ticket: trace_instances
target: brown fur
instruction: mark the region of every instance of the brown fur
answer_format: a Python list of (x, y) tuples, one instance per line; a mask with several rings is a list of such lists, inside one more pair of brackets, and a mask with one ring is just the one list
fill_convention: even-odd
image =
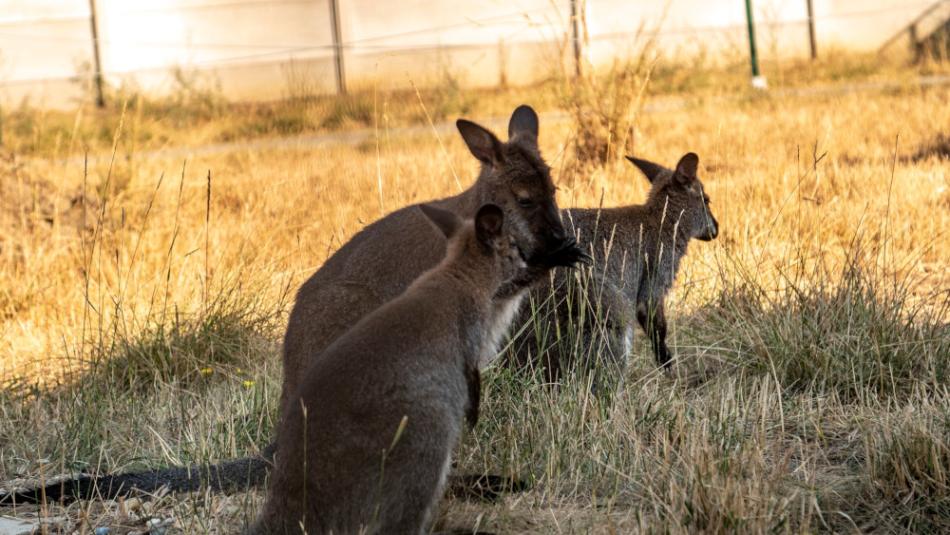
[(494, 348), (485, 347), (511, 319), (500, 313), (554, 262), (527, 267), (514, 238), (502, 230), (503, 211), (495, 205), (487, 205), (479, 210), (473, 223), (461, 224), (451, 213), (428, 206), (423, 210), (449, 238), (446, 256), (439, 265), (422, 275), (400, 296), (361, 319), (352, 329), (338, 338), (315, 359), (284, 410), (278, 439), (277, 460), (266, 505), (253, 533), (301, 533), (301, 526), (312, 535), (326, 533), (424, 533), (432, 508), (441, 497), (454, 447), (466, 415), (472, 424), (477, 417), (479, 360)]
[[(605, 370), (619, 378), (625, 367), (635, 318), (650, 337), (658, 363), (668, 368), (673, 356), (666, 344), (666, 325), (664, 300), (691, 239), (712, 240), (718, 235), (718, 225), (709, 208), (708, 199), (697, 175), (698, 157), (691, 152), (682, 157), (674, 171), (642, 159), (629, 158), (653, 184), (645, 204), (605, 209), (569, 209), (564, 211), (564, 218), (581, 243), (589, 244), (594, 260), (591, 276), (581, 283), (562, 274), (555, 278), (553, 295), (549, 286), (532, 292), (532, 303), (539, 316), (534, 319), (535, 327), (520, 341), (517, 361), (521, 366), (530, 363), (546, 367), (550, 380), (556, 380), (562, 372), (562, 367), (580, 364), (583, 368), (592, 369), (597, 359), (603, 359), (602, 364), (613, 364)], [(564, 323), (570, 321), (582, 331), (571, 347), (562, 347), (565, 340), (556, 338), (557, 331), (550, 323), (559, 322), (563, 333)], [(592, 350), (583, 363), (571, 362), (579, 350), (589, 349), (596, 331), (607, 333), (603, 345)], [(583, 323), (577, 319), (581, 311), (587, 314)]]
[[(368, 313), (401, 293), (416, 277), (439, 262), (445, 256), (445, 241), (414, 205), (396, 211), (366, 227), (327, 260), (324, 264), (299, 290), (284, 339), (282, 400), (295, 390), (298, 381), (309, 364), (334, 340)], [(471, 218), (481, 204), (494, 203), (503, 209), (508, 222), (530, 256), (564, 239), (565, 232), (558, 213), (550, 173), (537, 148), (538, 118), (530, 107), (521, 106), (513, 113), (509, 125), (509, 142), (503, 143), (487, 130), (463, 119), (458, 122), (459, 131), (473, 154), (481, 163), (481, 171), (473, 186), (456, 196), (432, 202), (434, 206), (454, 212), (463, 218)]]

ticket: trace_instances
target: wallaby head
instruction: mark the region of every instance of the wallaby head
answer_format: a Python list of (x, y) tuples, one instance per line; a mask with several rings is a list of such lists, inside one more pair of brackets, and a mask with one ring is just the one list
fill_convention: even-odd
[(459, 132), (473, 155), (481, 162), (481, 173), (475, 185), (478, 204), (491, 203), (498, 205), (503, 211), (511, 231), (529, 257), (538, 255), (557, 247), (564, 242), (566, 232), (561, 221), (555, 198), (555, 187), (550, 175), (550, 170), (540, 155), (538, 147), (538, 116), (530, 106), (522, 105), (514, 111), (509, 121), (507, 142), (503, 142), (487, 129), (475, 123), (462, 119), (456, 121)]
[(680, 233), (689, 239), (694, 238), (705, 241), (714, 240), (718, 234), (718, 223), (710, 209), (710, 199), (697, 175), (699, 159), (695, 153), (690, 152), (683, 156), (673, 170), (649, 161), (630, 156), (626, 157), (640, 169), (652, 185), (646, 205), (661, 209), (665, 205), (666, 213), (678, 219), (678, 228)]
[[(460, 269), (466, 271), (465, 276), (473, 279), (478, 288), (487, 291), (492, 291), (502, 282), (513, 278), (527, 267), (525, 255), (514, 236), (505, 230), (505, 212), (497, 205), (489, 203), (480, 207), (475, 216), (470, 222), (465, 222), (453, 212), (424, 204), (419, 207), (429, 219), (445, 236), (448, 241), (446, 259)], [(464, 263), (455, 262), (459, 257), (466, 258)]]

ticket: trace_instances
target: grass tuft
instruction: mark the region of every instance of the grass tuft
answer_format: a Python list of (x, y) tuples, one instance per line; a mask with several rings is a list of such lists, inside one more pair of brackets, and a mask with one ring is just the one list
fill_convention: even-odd
[(863, 438), (867, 467), (867, 483), (866, 508), (879, 518), (883, 526), (897, 530), (938, 533), (950, 530), (950, 413), (946, 404), (939, 405), (926, 397), (919, 397), (914, 405), (908, 405), (868, 424)]
[(155, 383), (175, 382), (186, 388), (198, 386), (212, 377), (232, 372), (271, 344), (280, 318), (274, 313), (262, 313), (259, 306), (246, 299), (228, 299), (216, 302), (206, 311), (193, 317), (182, 317), (176, 312), (168, 323), (149, 327), (134, 336), (116, 339), (94, 357), (94, 363), (86, 380), (102, 381), (131, 390), (148, 388)]
[(908, 278), (883, 275), (861, 263), (855, 254), (837, 272), (825, 261), (819, 261), (809, 270), (802, 261), (793, 271), (784, 273), (784, 286), (775, 292), (749, 276), (731, 284), (697, 314), (701, 326), (700, 344), (711, 342), (726, 331), (730, 335), (719, 343), (728, 353), (739, 356), (735, 364), (763, 374), (774, 374), (783, 386), (791, 391), (832, 393), (844, 401), (867, 397), (907, 396), (919, 388), (939, 389), (950, 377), (950, 326), (944, 320), (950, 310), (950, 292), (940, 292), (922, 299), (912, 294), (916, 282)]

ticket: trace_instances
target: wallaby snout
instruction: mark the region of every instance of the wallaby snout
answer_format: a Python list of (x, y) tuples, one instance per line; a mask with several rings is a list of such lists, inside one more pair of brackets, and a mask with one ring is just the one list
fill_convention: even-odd
[(711, 213), (707, 213), (707, 219), (704, 231), (696, 238), (702, 241), (711, 241), (717, 238), (719, 233), (719, 227), (718, 222)]
[(550, 239), (552, 242), (563, 243), (568, 236), (566, 229), (565, 229), (556, 205), (552, 204), (547, 206), (548, 213), (547, 216), (547, 220), (549, 224), (550, 235)]
[(564, 227), (559, 212), (555, 203), (551, 202), (544, 206), (537, 208), (541, 213), (534, 217), (535, 221), (531, 225), (531, 232), (537, 239), (529, 251), (529, 262), (544, 263), (544, 259), (553, 252), (570, 245), (568, 242), (573, 240)]

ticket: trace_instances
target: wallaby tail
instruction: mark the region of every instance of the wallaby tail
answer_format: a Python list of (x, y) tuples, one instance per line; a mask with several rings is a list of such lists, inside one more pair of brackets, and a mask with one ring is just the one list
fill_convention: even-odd
[(53, 502), (70, 502), (76, 500), (109, 499), (140, 493), (152, 493), (164, 488), (172, 492), (187, 492), (208, 488), (215, 492), (232, 492), (262, 485), (272, 464), (268, 458), (269, 448), (260, 455), (226, 461), (215, 465), (195, 465), (135, 473), (95, 476), (84, 475), (41, 487), (0, 495), (0, 505), (25, 504), (37, 504)]

